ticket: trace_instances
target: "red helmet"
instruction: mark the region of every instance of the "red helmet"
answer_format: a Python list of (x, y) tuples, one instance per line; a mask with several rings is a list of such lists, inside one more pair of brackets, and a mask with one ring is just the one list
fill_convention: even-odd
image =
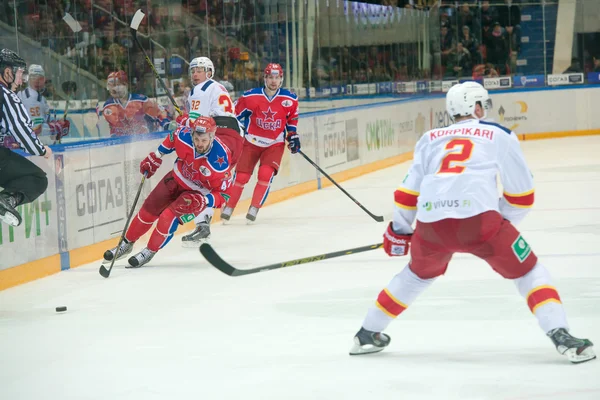
[(110, 73), (107, 79), (107, 89), (112, 97), (116, 97), (123, 98), (128, 95), (128, 80), (127, 75), (124, 71), (121, 70)]
[(265, 84), (266, 86), (266, 80), (268, 76), (277, 76), (281, 77), (281, 81), (279, 86), (280, 88), (283, 83), (283, 70), (280, 64), (275, 63), (271, 63), (267, 65), (267, 66), (264, 70), (264, 74)]
[(127, 75), (124, 71), (120, 70), (119, 71), (115, 71), (109, 74), (107, 80), (107, 85), (120, 85), (118, 84), (126, 85), (128, 84), (128, 80)]
[(265, 76), (270, 75), (279, 75), (283, 80), (283, 70), (280, 64), (275, 63), (271, 63), (267, 65), (267, 66), (264, 70), (264, 74)]
[(215, 120), (211, 117), (201, 116), (194, 120), (194, 121), (191, 125), (192, 134), (198, 134), (200, 135), (208, 133), (212, 139), (215, 135), (217, 127)]

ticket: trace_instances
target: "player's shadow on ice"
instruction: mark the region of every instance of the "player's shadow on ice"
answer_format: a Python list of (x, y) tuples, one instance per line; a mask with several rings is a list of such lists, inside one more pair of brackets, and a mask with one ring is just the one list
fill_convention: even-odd
[(558, 365), (567, 366), (570, 364), (566, 358), (558, 354), (551, 344), (547, 350), (542, 349), (520, 348), (516, 346), (511, 350), (504, 351), (480, 349), (473, 347), (460, 352), (446, 352), (442, 351), (432, 352), (404, 351), (400, 350), (396, 351), (389, 351), (389, 349), (377, 354), (366, 356), (364, 358), (377, 358), (382, 357), (387, 360), (391, 360), (395, 363), (407, 364), (417, 366), (431, 367), (431, 365), (436, 365), (441, 368), (447, 367), (454, 368), (459, 365), (470, 366), (476, 365), (483, 367), (488, 366), (495, 369), (498, 365), (507, 366), (542, 365)]

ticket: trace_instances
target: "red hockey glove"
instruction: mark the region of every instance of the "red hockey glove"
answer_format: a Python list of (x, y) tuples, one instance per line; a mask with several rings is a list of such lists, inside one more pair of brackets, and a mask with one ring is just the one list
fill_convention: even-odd
[(403, 256), (408, 254), (411, 235), (398, 234), (394, 232), (392, 226), (392, 222), (390, 222), (388, 226), (386, 231), (383, 236), (384, 238), (383, 246), (386, 253), (390, 256)]
[(293, 154), (297, 153), (300, 149), (301, 148), (299, 136), (296, 132), (290, 132), (286, 139), (287, 139), (288, 143), (288, 147), (292, 154)]
[(55, 141), (60, 141), (62, 137), (68, 135), (70, 128), (70, 120), (59, 120), (49, 121), (48, 124), (50, 128), (51, 134), (54, 138)]
[(140, 167), (140, 171), (142, 174), (146, 174), (146, 177), (149, 178), (154, 175), (162, 163), (162, 159), (157, 156), (155, 152), (152, 152), (141, 162)]
[(189, 115), (190, 114), (182, 114), (176, 118), (176, 121), (178, 125), (183, 125), (187, 127), (189, 127), (190, 120)]
[(202, 212), (206, 208), (207, 200), (205, 196), (198, 192), (187, 191), (181, 194), (170, 206), (170, 207), (178, 218), (179, 217), (189, 214), (192, 214), (196, 216)]

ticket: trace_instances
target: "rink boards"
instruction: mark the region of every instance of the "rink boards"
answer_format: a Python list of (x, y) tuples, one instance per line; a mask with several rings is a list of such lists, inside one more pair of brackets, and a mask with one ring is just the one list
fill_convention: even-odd
[[(100, 259), (104, 250), (117, 241), (140, 183), (139, 163), (150, 151), (154, 151), (166, 133), (158, 133), (138, 137), (108, 140), (82, 145), (57, 147), (53, 162), (37, 157), (30, 158), (48, 174), (49, 186), (45, 194), (33, 203), (19, 207), (24, 221), (18, 229), (0, 224), (0, 290)], [(336, 180), (341, 181), (408, 160), (418, 138), (427, 130), (446, 126), (451, 122), (441, 95), (417, 99), (410, 99), (301, 114), (298, 129), (301, 138), (302, 150)], [(515, 131), (522, 140), (568, 136), (600, 134), (600, 115), (595, 110), (600, 102), (600, 88), (567, 88), (509, 91), (493, 94), (493, 111), (489, 117)], [(267, 204), (283, 200), (324, 187), (329, 183), (305, 160), (286, 151), (278, 174), (273, 183)], [(175, 158), (167, 155), (159, 172), (144, 185), (138, 208), (159, 179), (168, 172)], [(254, 182), (254, 176), (241, 199), (249, 199)], [(245, 213), (248, 201), (239, 203), (236, 211)]]

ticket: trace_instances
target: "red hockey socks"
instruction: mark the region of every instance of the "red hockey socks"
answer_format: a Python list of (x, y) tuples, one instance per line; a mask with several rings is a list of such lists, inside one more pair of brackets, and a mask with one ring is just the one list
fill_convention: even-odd
[(240, 198), (243, 191), (244, 187), (248, 182), (251, 176), (252, 175), (247, 173), (241, 172), (237, 172), (235, 178), (235, 180), (233, 184), (226, 193), (230, 195), (229, 201), (228, 199), (226, 206), (234, 209), (236, 206)]
[(152, 215), (142, 207), (135, 217), (133, 218), (127, 231), (125, 237), (126, 240), (130, 242), (135, 242), (151, 228), (154, 222), (157, 218), (156, 216)]
[(253, 193), (251, 205), (254, 207), (259, 208), (263, 205), (268, 195), (270, 186), (275, 174), (275, 172), (272, 167), (264, 165), (260, 165), (258, 172), (258, 181), (256, 185)]

